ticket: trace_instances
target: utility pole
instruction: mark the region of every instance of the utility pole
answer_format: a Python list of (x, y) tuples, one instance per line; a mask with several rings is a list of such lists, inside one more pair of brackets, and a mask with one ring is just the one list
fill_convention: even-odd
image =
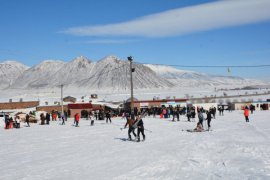
[(63, 84), (61, 84), (61, 109), (62, 107), (61, 111), (62, 109), (61, 115), (64, 115), (63, 104)]
[(130, 63), (130, 76), (131, 92), (130, 106), (131, 108), (131, 118), (134, 119), (134, 104), (133, 89), (133, 78), (132, 74), (135, 70), (136, 69), (132, 67), (132, 64), (133, 58), (134, 57), (130, 56), (129, 55), (128, 60)]

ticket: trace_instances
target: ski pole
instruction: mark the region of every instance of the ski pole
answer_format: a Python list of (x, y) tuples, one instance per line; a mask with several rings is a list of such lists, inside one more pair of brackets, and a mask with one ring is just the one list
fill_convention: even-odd
[(144, 128), (144, 130), (145, 130), (152, 133), (152, 131)]

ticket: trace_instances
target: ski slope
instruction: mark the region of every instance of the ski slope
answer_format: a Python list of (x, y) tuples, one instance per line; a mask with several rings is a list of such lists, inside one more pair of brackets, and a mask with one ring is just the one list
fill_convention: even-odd
[(73, 119), (69, 119), (67, 124), (62, 126), (59, 122), (53, 122), (48, 126), (34, 124), (29, 128), (24, 126), (20, 129), (14, 129), (8, 130), (0, 129), (0, 140), (1, 144), (0, 153), (0, 179), (10, 180), (19, 179), (29, 180), (46, 179), (63, 180), (70, 179), (127, 180), (134, 180), (151, 179), (155, 180), (196, 179), (270, 179), (270, 134), (269, 111), (256, 112), (250, 116), (250, 123), (246, 123), (242, 111), (226, 112), (212, 121), (212, 132), (190, 133), (184, 130), (195, 128), (196, 122), (187, 122), (186, 117), (182, 116), (180, 122), (172, 122), (167, 119), (148, 117), (144, 118), (145, 128), (153, 132), (145, 131), (147, 141), (141, 142), (124, 141), (127, 137), (127, 129), (119, 130), (125, 125), (125, 120), (120, 118), (112, 118), (113, 124), (107, 124), (103, 121), (95, 121), (95, 126), (89, 126), (90, 121), (80, 120), (80, 127), (72, 127)]

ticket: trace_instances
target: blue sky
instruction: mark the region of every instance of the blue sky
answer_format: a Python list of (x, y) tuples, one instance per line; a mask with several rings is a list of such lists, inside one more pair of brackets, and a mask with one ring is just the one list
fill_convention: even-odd
[[(31, 0), (0, 0), (0, 61), (11, 60), (16, 60), (30, 66), (37, 64), (46, 59), (51, 59), (69, 61), (78, 56), (82, 55), (87, 57), (91, 60), (96, 61), (108, 55), (115, 55), (123, 59), (130, 55), (134, 56), (135, 61), (146, 63), (189, 65), (247, 65), (270, 64), (270, 11), (270, 0), (245, 0), (223, 1), (195, 0), (177, 0), (173, 1), (159, 0), (100, 0), (96, 1), (86, 0), (46, 0), (41, 1)], [(230, 75), (226, 68), (180, 68), (185, 69), (217, 74), (270, 79), (270, 68), (232, 68)]]

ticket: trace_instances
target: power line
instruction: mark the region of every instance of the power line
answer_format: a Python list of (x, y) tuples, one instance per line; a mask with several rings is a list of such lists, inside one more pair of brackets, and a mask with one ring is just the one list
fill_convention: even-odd
[(182, 67), (197, 68), (201, 67), (202, 68), (229, 68), (227, 67), (232, 68), (257, 68), (266, 67), (270, 67), (270, 65), (265, 64), (263, 65), (182, 65), (164, 64), (160, 64), (146, 63), (136, 62), (137, 64), (154, 65), (167, 66), (178, 67)]

